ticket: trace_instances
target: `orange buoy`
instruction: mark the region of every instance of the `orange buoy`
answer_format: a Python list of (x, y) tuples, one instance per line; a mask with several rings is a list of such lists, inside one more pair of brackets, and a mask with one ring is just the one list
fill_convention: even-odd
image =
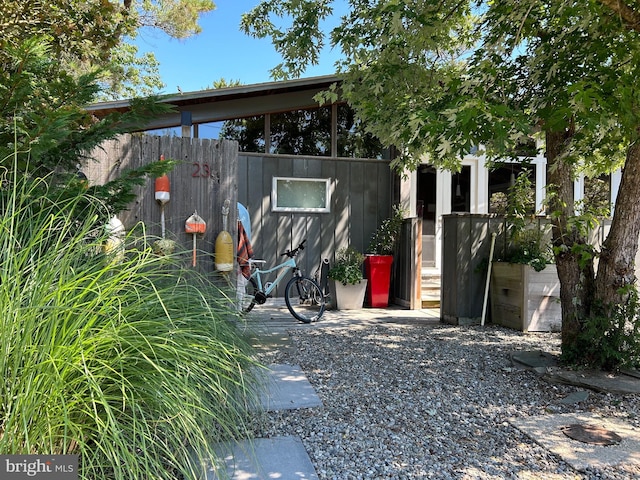
[(196, 210), (195, 213), (188, 218), (185, 223), (185, 232), (188, 234), (193, 234), (193, 247), (192, 266), (196, 267), (196, 238), (197, 234), (204, 234), (206, 231), (206, 222), (197, 214)]
[[(169, 202), (170, 198), (170, 184), (169, 177), (165, 174), (155, 179), (155, 199), (163, 205)], [(164, 155), (160, 155), (160, 161), (164, 161)]]
[[(164, 206), (169, 202), (170, 198), (170, 184), (169, 177), (165, 174), (155, 179), (155, 200), (160, 203), (161, 211), (161, 226), (162, 238), (165, 239), (165, 221)], [(164, 161), (164, 155), (160, 155), (160, 161)]]

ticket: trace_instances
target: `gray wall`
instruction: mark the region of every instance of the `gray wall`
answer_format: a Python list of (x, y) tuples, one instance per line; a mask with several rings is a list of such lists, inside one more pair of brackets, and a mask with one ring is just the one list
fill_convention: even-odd
[[(373, 232), (381, 221), (390, 215), (393, 201), (392, 178), (388, 161), (378, 160), (250, 154), (240, 153), (238, 157), (238, 201), (246, 206), (250, 214), (252, 226), (252, 243), (256, 258), (267, 260), (267, 265), (274, 265), (281, 260), (280, 254), (286, 250), (297, 246), (303, 239), (307, 238), (307, 248), (298, 259), (305, 273), (311, 276), (322, 258), (328, 258), (333, 261), (335, 251), (342, 247), (350, 246), (364, 253)], [(333, 187), (330, 213), (293, 213), (273, 212), (271, 202), (272, 180), (273, 176), (304, 178), (330, 178)]]

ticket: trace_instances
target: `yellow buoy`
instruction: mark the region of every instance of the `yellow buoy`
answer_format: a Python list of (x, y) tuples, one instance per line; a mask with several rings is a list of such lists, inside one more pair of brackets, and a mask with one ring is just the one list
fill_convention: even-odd
[(227, 229), (227, 217), (228, 217), (230, 201), (226, 199), (222, 208), (223, 222), (223, 229), (217, 236), (215, 244), (215, 266), (218, 271), (224, 272), (228, 272), (232, 270), (234, 265), (234, 244), (231, 236)]

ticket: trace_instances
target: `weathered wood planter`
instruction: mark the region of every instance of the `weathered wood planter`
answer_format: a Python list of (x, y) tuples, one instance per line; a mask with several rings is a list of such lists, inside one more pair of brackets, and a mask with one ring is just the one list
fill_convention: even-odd
[(491, 313), (492, 323), (526, 332), (556, 332), (561, 330), (561, 308), (559, 299), (560, 285), (555, 265), (548, 265), (544, 270), (537, 272), (529, 265), (500, 262), (494, 262), (492, 266), (491, 285)]

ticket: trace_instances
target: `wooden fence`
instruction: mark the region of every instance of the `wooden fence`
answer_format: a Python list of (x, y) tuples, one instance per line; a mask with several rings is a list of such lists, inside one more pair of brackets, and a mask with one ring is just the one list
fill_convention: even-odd
[(422, 308), (421, 272), (422, 268), (422, 218), (415, 217), (404, 220), (392, 269), (393, 273), (392, 282), (392, 302), (410, 309), (418, 309)]
[[(235, 245), (237, 234), (237, 142), (228, 140), (221, 141), (170, 136), (155, 136), (134, 134), (121, 136), (114, 140), (106, 142), (92, 153), (93, 161), (82, 169), (92, 184), (103, 184), (120, 176), (125, 171), (159, 160), (160, 156), (178, 161), (178, 165), (168, 174), (171, 183), (170, 200), (164, 207), (166, 231), (166, 237), (175, 241), (186, 251), (191, 251), (193, 235), (185, 233), (185, 220), (196, 211), (206, 222), (206, 234), (197, 236), (198, 268), (202, 271), (211, 273), (215, 269), (213, 255), (216, 237), (223, 229), (222, 207), (225, 200), (229, 200), (231, 206), (226, 227)], [(137, 198), (127, 210), (118, 215), (127, 230), (144, 226), (146, 235), (152, 237), (161, 237), (161, 205), (155, 201), (155, 179), (149, 178), (144, 186), (136, 189)]]
[[(125, 171), (158, 160), (161, 156), (178, 161), (177, 167), (169, 173), (171, 185), (171, 199), (165, 207), (166, 237), (176, 241), (186, 253), (192, 249), (192, 235), (185, 233), (185, 221), (195, 210), (207, 223), (206, 233), (197, 239), (199, 269), (207, 273), (215, 271), (213, 255), (216, 237), (223, 228), (221, 210), (226, 198), (231, 204), (227, 228), (235, 244), (237, 236), (237, 202), (243, 203), (249, 210), (256, 258), (263, 258), (272, 266), (282, 260), (281, 253), (306, 238), (308, 247), (299, 258), (302, 269), (311, 276), (323, 257), (333, 261), (336, 250), (349, 245), (364, 252), (371, 236), (381, 221), (390, 216), (396, 187), (388, 162), (378, 160), (322, 158), (276, 155), (237, 154), (237, 142), (134, 134), (126, 135), (105, 143), (92, 153), (93, 161), (83, 169), (92, 184), (102, 184), (121, 176)], [(296, 213), (274, 212), (271, 204), (272, 179), (276, 176), (303, 178), (329, 178), (331, 185), (331, 207), (328, 213)], [(412, 220), (407, 220), (403, 229), (403, 243), (394, 267), (395, 287), (392, 295), (399, 303), (410, 308), (418, 308), (420, 271), (419, 252), (411, 239), (419, 238), (420, 227)], [(144, 186), (136, 190), (137, 199), (119, 216), (127, 229), (144, 227), (146, 236), (158, 239), (161, 235), (160, 219), (161, 207), (155, 200), (154, 179), (149, 178)], [(192, 259), (185, 254), (185, 263)]]
[[(489, 258), (492, 232), (496, 234), (494, 258), (502, 257), (508, 245), (508, 238), (504, 217), (482, 214), (455, 213), (443, 216), (442, 273), (441, 317), (445, 322), (455, 324), (478, 324), (481, 320), (486, 286), (487, 264)], [(588, 234), (588, 240), (596, 249), (600, 248), (610, 229), (610, 220), (605, 220)], [(549, 218), (540, 216), (531, 220), (533, 228), (544, 233), (543, 242), (550, 243), (550, 231)], [(640, 251), (636, 256), (636, 276), (640, 277)], [(595, 263), (597, 269), (597, 257)]]

